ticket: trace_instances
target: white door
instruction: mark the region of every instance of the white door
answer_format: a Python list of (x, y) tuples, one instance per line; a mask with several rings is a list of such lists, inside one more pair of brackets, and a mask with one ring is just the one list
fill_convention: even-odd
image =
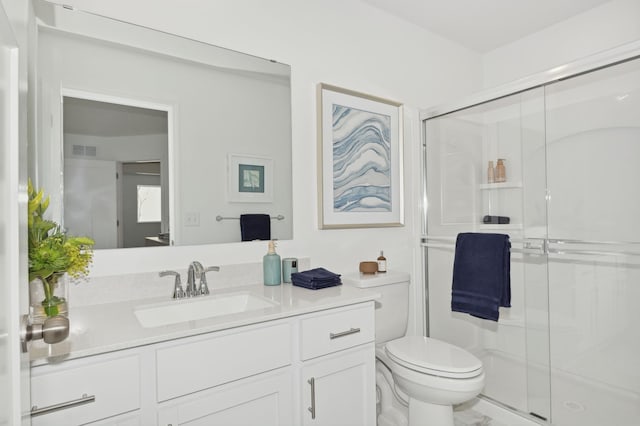
[(0, 3), (0, 176), (0, 285), (0, 425), (11, 425), (30, 424), (29, 416), (22, 417), (22, 406), (28, 407), (28, 377), (29, 373), (27, 356), (21, 354), (19, 340), (20, 314), (20, 294), (21, 286), (26, 287), (25, 269), (21, 267), (21, 250), (27, 250), (20, 243), (21, 237), (26, 239), (26, 207), (23, 197), (19, 197), (20, 184), (19, 103), (18, 47), (11, 30), (11, 25)]
[(118, 248), (117, 186), (116, 181), (116, 162), (112, 161), (66, 158), (64, 169), (64, 227), (73, 235), (83, 235), (88, 236), (95, 240), (95, 249), (112, 248)]

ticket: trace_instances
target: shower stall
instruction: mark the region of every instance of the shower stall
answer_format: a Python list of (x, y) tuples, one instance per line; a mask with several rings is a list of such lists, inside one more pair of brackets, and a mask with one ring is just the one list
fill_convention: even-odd
[[(477, 97), (468, 103), (423, 112), (426, 213), (422, 239), (428, 300), (429, 335), (462, 346), (483, 360), (488, 378), (481, 397), (537, 421), (562, 426), (634, 425), (640, 421), (640, 61), (637, 46), (620, 56), (570, 68), (561, 78), (538, 77), (525, 86)], [(451, 283), (455, 236), (460, 232), (485, 232), (510, 234), (512, 308), (501, 308), (498, 323), (450, 311)], [(505, 181), (498, 181), (495, 167), (499, 158), (507, 169)]]

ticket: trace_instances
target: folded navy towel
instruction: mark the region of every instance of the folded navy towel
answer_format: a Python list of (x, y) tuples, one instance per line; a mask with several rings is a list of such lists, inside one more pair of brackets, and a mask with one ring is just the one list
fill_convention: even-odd
[(334, 286), (341, 285), (341, 275), (331, 272), (322, 267), (291, 274), (292, 285), (313, 289), (319, 289)]
[(452, 311), (468, 313), (480, 318), (497, 321), (499, 317), (499, 307), (510, 307), (510, 247), (509, 236), (504, 234), (476, 233), (461, 233), (457, 236), (454, 260), (451, 307)]
[(240, 217), (241, 239), (242, 241), (265, 240), (271, 240), (271, 219), (269, 214), (242, 214)]
[(309, 289), (313, 290), (317, 290), (325, 288), (338, 286), (342, 285), (341, 281), (334, 282), (330, 283), (311, 283), (295, 281), (292, 277), (292, 285)]

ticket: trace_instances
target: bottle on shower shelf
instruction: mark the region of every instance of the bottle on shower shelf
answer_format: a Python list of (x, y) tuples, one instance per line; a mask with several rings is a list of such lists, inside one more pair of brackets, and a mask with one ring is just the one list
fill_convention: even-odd
[(497, 163), (495, 170), (495, 182), (506, 182), (506, 169), (504, 163), (505, 159), (499, 159), (498, 158)]
[(489, 161), (488, 163), (487, 176), (487, 183), (494, 183), (495, 181), (494, 166), (493, 161)]

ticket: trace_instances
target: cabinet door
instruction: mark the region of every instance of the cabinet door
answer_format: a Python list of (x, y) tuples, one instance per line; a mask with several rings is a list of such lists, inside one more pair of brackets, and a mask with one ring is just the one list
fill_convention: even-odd
[(277, 372), (260, 375), (256, 378), (246, 379), (217, 388), (213, 391), (201, 392), (189, 398), (180, 398), (180, 402), (166, 402), (158, 413), (158, 426), (177, 426), (181, 425), (198, 426), (283, 426), (292, 424), (292, 390), (293, 381), (290, 367)]
[(302, 396), (302, 425), (351, 426), (366, 426), (375, 425), (376, 421), (375, 402), (375, 357), (374, 344), (370, 343), (362, 346), (323, 357), (305, 363), (303, 367), (301, 388)]

